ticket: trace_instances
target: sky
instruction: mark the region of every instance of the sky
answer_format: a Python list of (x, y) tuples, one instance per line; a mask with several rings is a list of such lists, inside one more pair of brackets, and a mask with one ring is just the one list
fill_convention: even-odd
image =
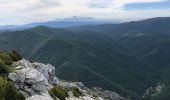
[(156, 17), (170, 17), (170, 0), (0, 0), (0, 25), (17, 25), (29, 23), (34, 22), (38, 22), (52, 20), (59, 18), (65, 18), (74, 16), (89, 17), (93, 17), (99, 19), (106, 19), (120, 21), (126, 21), (137, 20)]

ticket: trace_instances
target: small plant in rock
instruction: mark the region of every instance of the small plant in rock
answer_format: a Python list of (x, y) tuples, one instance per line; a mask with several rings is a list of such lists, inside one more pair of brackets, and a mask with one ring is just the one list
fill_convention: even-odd
[(68, 93), (68, 89), (65, 88), (60, 86), (57, 86), (53, 87), (53, 88), (49, 90), (49, 93), (54, 100), (59, 100), (56, 98), (59, 98), (61, 100), (67, 100), (65, 99), (69, 96)]
[(32, 60), (29, 60), (30, 63), (34, 63), (35, 61), (31, 59)]
[(74, 96), (77, 97), (83, 96), (82, 92), (78, 89), (80, 88), (74, 87), (72, 88), (71, 89), (71, 90)]

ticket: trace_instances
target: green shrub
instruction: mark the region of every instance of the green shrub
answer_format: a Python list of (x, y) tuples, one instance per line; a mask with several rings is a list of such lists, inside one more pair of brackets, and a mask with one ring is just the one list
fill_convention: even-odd
[(11, 65), (12, 63), (12, 58), (5, 52), (0, 51), (0, 61), (5, 63), (7, 65)]
[(25, 100), (25, 97), (12, 86), (11, 83), (4, 79), (5, 78), (0, 77), (0, 100)]
[(79, 97), (83, 95), (82, 93), (78, 88), (74, 87), (72, 88), (71, 89), (71, 90), (73, 94), (75, 97)]
[(6, 75), (10, 72), (14, 71), (15, 68), (11, 67), (12, 62), (13, 62), (11, 57), (9, 56), (7, 52), (0, 51), (0, 75)]
[(0, 61), (0, 75), (4, 74), (8, 74), (10, 72), (14, 71), (14, 68), (9, 66), (10, 65), (6, 65), (3, 61)]
[(12, 59), (12, 61), (18, 61), (22, 59), (18, 52), (16, 51), (11, 51), (13, 52), (9, 53), (9, 55)]
[(64, 98), (68, 97), (68, 89), (58, 86), (57, 86), (53, 87), (53, 88), (49, 90), (49, 93), (54, 100), (57, 100), (58, 97), (60, 100), (67, 100)]

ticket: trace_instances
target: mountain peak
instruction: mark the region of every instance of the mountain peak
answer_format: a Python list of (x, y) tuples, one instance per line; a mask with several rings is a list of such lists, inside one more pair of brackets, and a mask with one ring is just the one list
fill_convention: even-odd
[(42, 29), (52, 29), (50, 27), (41, 25), (39, 26), (34, 27), (31, 29), (39, 29), (37, 30)]
[(63, 21), (61, 20), (70, 21), (84, 21), (91, 20), (95, 20), (95, 18), (91, 17), (87, 17), (75, 16), (71, 16), (73, 17), (63, 18), (59, 18), (56, 20)]

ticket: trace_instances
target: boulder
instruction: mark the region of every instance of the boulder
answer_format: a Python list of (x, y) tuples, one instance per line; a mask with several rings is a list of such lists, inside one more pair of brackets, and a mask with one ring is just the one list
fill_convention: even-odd
[[(43, 93), (48, 91), (51, 86), (54, 82), (57, 83), (58, 79), (57, 81), (58, 78), (55, 77), (55, 67), (54, 67), (51, 65), (46, 65), (38, 63), (35, 63), (33, 64), (28, 61), (24, 59), (20, 61), (14, 63), (13, 66), (16, 67), (16, 71), (13, 73), (9, 73), (9, 74), (8, 78), (12, 81), (17, 89), (24, 92), (25, 94), (25, 92), (30, 96), (38, 94), (43, 94)], [(36, 67), (36, 68), (33, 67), (37, 66)], [(50, 84), (51, 82), (52, 84)]]
[(35, 62), (35, 63), (32, 64), (34, 68), (44, 75), (50, 84), (58, 84), (59, 80), (55, 75), (55, 67), (49, 64), (45, 65), (45, 64)]

